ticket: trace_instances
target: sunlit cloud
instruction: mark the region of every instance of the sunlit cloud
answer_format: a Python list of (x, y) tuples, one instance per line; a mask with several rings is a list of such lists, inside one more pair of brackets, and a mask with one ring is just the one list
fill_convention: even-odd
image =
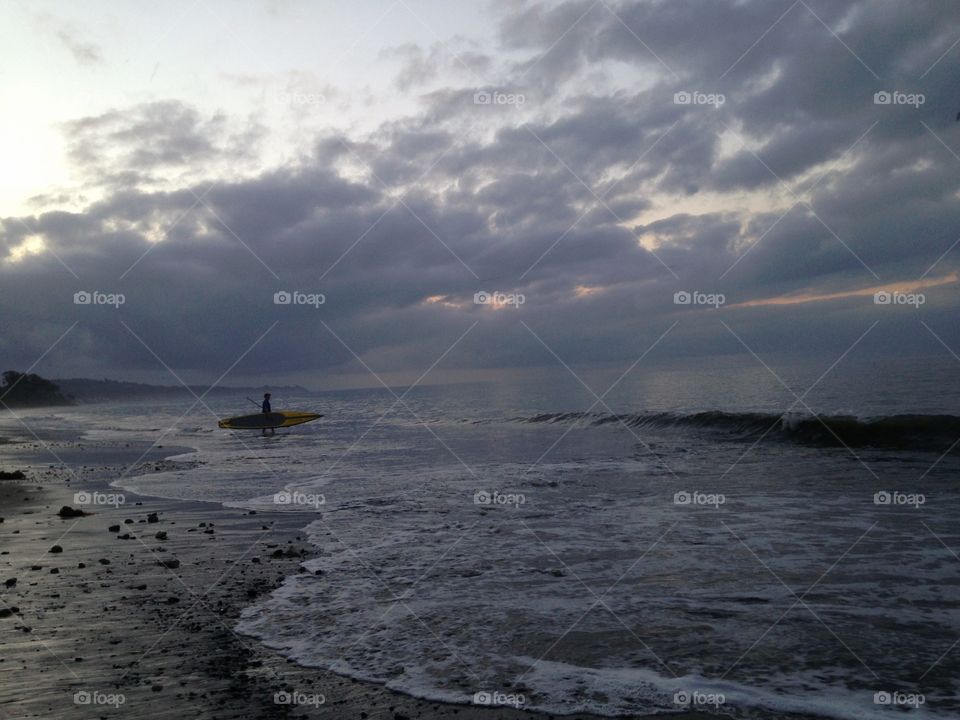
[(729, 305), (728, 308), (756, 307), (761, 306), (782, 306), (836, 300), (857, 297), (873, 296), (878, 293), (914, 293), (921, 290), (956, 283), (960, 277), (956, 272), (939, 278), (929, 278), (913, 281), (903, 281), (832, 293), (818, 293), (808, 292), (747, 301)]
[(603, 292), (606, 288), (599, 286), (576, 285), (574, 292), (574, 296), (578, 298), (589, 297), (597, 294)]
[(30, 235), (22, 242), (10, 250), (7, 260), (14, 263), (19, 262), (31, 255), (37, 255), (44, 251), (46, 245), (43, 237), (36, 235)]

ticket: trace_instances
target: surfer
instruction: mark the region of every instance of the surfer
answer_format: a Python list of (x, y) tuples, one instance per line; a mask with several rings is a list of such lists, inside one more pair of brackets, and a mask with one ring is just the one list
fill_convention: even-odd
[[(265, 393), (263, 397), (263, 401), (261, 407), (262, 413), (267, 414), (271, 413), (271, 405), (270, 401), (271, 395), (270, 393)], [(263, 428), (262, 435), (267, 435), (268, 428)], [(270, 432), (269, 434), (272, 435), (276, 432), (273, 428), (269, 428)]]

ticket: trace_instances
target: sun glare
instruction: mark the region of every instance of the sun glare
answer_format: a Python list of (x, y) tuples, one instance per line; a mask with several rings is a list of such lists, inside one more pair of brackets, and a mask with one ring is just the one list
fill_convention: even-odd
[(14, 263), (19, 262), (31, 255), (36, 255), (42, 252), (45, 248), (45, 242), (42, 236), (36, 235), (32, 235), (27, 237), (24, 241), (10, 250), (7, 260)]

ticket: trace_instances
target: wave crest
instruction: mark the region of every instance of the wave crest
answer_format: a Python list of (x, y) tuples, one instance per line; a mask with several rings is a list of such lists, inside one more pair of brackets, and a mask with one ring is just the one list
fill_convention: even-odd
[(667, 412), (624, 414), (606, 414), (579, 412), (551, 413), (515, 419), (525, 423), (561, 423), (582, 422), (594, 426), (622, 424), (632, 428), (652, 428), (675, 427), (718, 432), (737, 440), (755, 441), (761, 438), (828, 447), (871, 447), (897, 449), (953, 450), (960, 439), (960, 417), (952, 415), (902, 414), (864, 418), (848, 415), (804, 415), (746, 412), (705, 411), (694, 413)]

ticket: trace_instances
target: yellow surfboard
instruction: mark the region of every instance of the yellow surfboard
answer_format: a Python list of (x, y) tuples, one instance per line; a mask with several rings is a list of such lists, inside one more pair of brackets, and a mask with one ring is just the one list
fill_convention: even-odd
[(255, 430), (288, 427), (314, 421), (324, 416), (322, 415), (308, 412), (283, 410), (274, 412), (253, 414), (224, 419), (219, 421), (218, 426), (223, 429), (248, 429)]

